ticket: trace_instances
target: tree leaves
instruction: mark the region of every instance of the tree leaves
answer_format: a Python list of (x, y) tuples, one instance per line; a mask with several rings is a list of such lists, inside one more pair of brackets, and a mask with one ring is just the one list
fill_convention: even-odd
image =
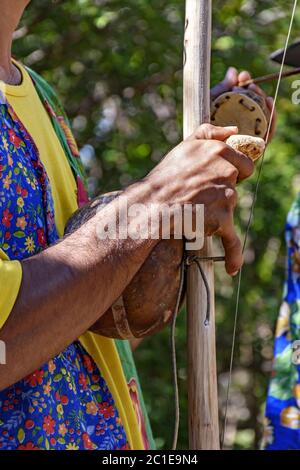
[[(28, 7), (23, 23), (24, 29), (19, 30), (14, 46), (14, 55), (39, 72), (57, 88), (72, 120), (74, 130), (81, 148), (86, 144), (86, 161), (89, 167), (89, 185), (91, 192), (105, 191), (118, 188), (144, 176), (182, 136), (182, 66), (184, 17), (184, 2), (180, 0), (103, 0), (65, 1), (53, 4), (47, 0), (40, 0)], [(290, 79), (282, 82), (278, 104), (279, 124), (277, 136), (267, 152), (252, 228), (245, 254), (246, 263), (243, 273), (235, 366), (236, 371), (233, 386), (235, 400), (233, 404), (240, 407), (239, 418), (233, 417), (230, 423), (232, 429), (256, 429), (255, 442), (237, 438), (237, 447), (252, 447), (258, 443), (260, 431), (257, 424), (265, 399), (272, 356), (272, 333), (281, 298), (285, 250), (283, 231), (286, 213), (299, 186), (300, 165), (299, 108), (291, 103)], [(231, 65), (241, 69), (249, 69), (255, 77), (279, 69), (268, 60), (268, 54), (278, 48), (283, 47), (290, 15), (285, 0), (277, 0), (276, 6), (269, 0), (233, 0), (226, 2), (214, 0), (213, 20), (212, 85), (222, 80), (227, 67)], [(168, 330), (144, 342), (136, 354), (138, 365), (153, 426), (159, 445), (169, 448), (171, 439), (173, 400), (168, 345)], [(236, 285), (220, 267), (216, 268), (218, 351), (223, 351), (218, 356), (219, 381), (221, 385), (220, 398), (222, 403), (229, 362)], [(181, 314), (178, 324), (178, 351), (182, 417), (180, 447), (187, 448), (186, 405), (186, 357), (185, 318)], [(255, 181), (254, 177), (239, 186), (239, 206), (236, 219), (242, 233), (244, 233)], [(275, 82), (263, 87), (273, 95)], [(299, 31), (300, 15), (295, 20), (294, 32)]]

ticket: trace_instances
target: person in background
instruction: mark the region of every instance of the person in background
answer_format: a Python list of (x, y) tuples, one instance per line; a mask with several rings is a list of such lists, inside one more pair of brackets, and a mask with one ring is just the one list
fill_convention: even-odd
[[(300, 449), (300, 356), (299, 352), (300, 346), (300, 226), (300, 193), (292, 205), (287, 217), (285, 229), (285, 235), (287, 247), (287, 268), (283, 296), (283, 301), (279, 311), (275, 334), (274, 354), (272, 374), (269, 386), (266, 404), (264, 433), (262, 447), (268, 450), (275, 450)], [(300, 40), (288, 47), (284, 63), (289, 66), (300, 67)], [(281, 63), (283, 58), (283, 51), (279, 50), (271, 55), (271, 59)]]

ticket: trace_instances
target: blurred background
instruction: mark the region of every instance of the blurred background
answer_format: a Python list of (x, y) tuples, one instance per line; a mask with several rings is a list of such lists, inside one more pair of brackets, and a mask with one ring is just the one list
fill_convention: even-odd
[[(90, 195), (122, 187), (145, 175), (182, 137), (182, 54), (184, 15), (184, 0), (40, 0), (31, 4), (22, 24), (15, 35), (14, 56), (41, 74), (56, 88), (70, 117), (88, 175)], [(251, 232), (247, 245), (242, 282), (232, 386), (229, 405), (226, 448), (255, 449), (261, 440), (264, 405), (272, 359), (273, 332), (282, 294), (285, 265), (284, 227), (286, 214), (300, 186), (300, 108), (291, 102), (291, 79), (285, 79), (281, 85), (278, 103), (278, 133), (267, 153)], [(228, 66), (249, 70), (255, 77), (280, 69), (268, 61), (268, 53), (284, 46), (293, 1), (281, 0), (233, 0), (225, 1), (213, 0), (212, 85), (221, 80)], [(144, 341), (135, 354), (144, 393), (158, 448), (170, 448), (172, 438), (174, 417), (168, 329), (160, 334)], [(217, 340), (220, 416), (222, 422), (231, 349), (236, 289), (236, 281), (232, 281), (221, 267), (217, 267), (216, 284)], [(186, 315), (183, 310), (178, 321), (177, 342), (181, 404), (181, 420), (179, 448), (187, 449)], [(245, 230), (255, 181), (254, 177), (239, 187), (239, 205), (237, 220), (241, 233)], [(291, 39), (299, 38), (300, 15), (298, 11)], [(263, 88), (273, 96), (275, 87), (275, 82)]]

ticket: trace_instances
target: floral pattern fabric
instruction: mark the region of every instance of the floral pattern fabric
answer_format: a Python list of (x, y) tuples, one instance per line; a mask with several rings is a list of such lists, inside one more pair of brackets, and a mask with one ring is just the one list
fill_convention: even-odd
[(21, 260), (41, 251), (49, 244), (54, 243), (58, 238), (54, 220), (54, 213), (53, 200), (51, 195), (49, 182), (45, 170), (38, 157), (38, 152), (28, 133), (18, 120), (12, 108), (2, 104), (0, 108), (0, 124), (1, 128), (0, 151), (0, 213), (1, 217), (0, 236), (0, 247), (10, 259)]
[(300, 346), (300, 221), (300, 193), (288, 214), (286, 226), (287, 260), (287, 274), (284, 292), (284, 298), (280, 310), (275, 334), (274, 359), (272, 377), (270, 382), (266, 406), (263, 448), (270, 450), (300, 449), (300, 356), (299, 352)]
[[(0, 450), (18, 450), (51, 449), (64, 450), (89, 449), (100, 449), (111, 450), (128, 448), (125, 432), (112, 397), (93, 359), (89, 356), (80, 343), (76, 341), (60, 354), (32, 374), (0, 393)], [(39, 252), (56, 241), (58, 236), (55, 224), (54, 206), (49, 182), (45, 169), (40, 160), (38, 150), (24, 127), (8, 103), (1, 96), (0, 106), (0, 247), (10, 259), (22, 260)]]
[(0, 449), (13, 450), (36, 450), (40, 449), (71, 450), (105, 450), (124, 449), (128, 448), (124, 431), (121, 421), (118, 415), (111, 395), (93, 360), (84, 350), (78, 341), (44, 366), (18, 383), (0, 393)]

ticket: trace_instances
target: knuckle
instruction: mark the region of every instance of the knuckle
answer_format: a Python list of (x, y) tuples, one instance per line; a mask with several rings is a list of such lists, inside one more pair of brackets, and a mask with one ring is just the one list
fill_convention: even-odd
[(220, 141), (213, 141), (213, 149), (215, 153), (221, 156), (223, 155), (223, 153), (227, 147), (227, 146), (224, 142)]
[(222, 173), (225, 180), (226, 181), (231, 181), (229, 182), (235, 181), (237, 180), (239, 173), (238, 169), (234, 166), (231, 164), (229, 163), (222, 168)]
[(237, 203), (237, 193), (235, 189), (229, 187), (225, 189), (225, 198), (229, 207), (235, 207)]
[(235, 181), (238, 178), (239, 172), (237, 168), (233, 166), (232, 167), (230, 173), (230, 178), (234, 179)]
[(188, 157), (193, 156), (194, 152), (198, 149), (198, 145), (197, 141), (193, 140), (185, 140), (183, 144), (183, 156), (184, 156)]
[(213, 135), (213, 127), (212, 125), (208, 123), (201, 124), (198, 128), (196, 132), (196, 136), (199, 138), (211, 139)]
[(217, 220), (212, 221), (208, 222), (207, 226), (205, 231), (207, 236), (211, 236), (216, 234), (220, 231), (221, 227), (221, 225), (219, 221)]
[(210, 123), (204, 123), (198, 127), (200, 128), (198, 129), (201, 129), (203, 131), (211, 131), (213, 127)]

